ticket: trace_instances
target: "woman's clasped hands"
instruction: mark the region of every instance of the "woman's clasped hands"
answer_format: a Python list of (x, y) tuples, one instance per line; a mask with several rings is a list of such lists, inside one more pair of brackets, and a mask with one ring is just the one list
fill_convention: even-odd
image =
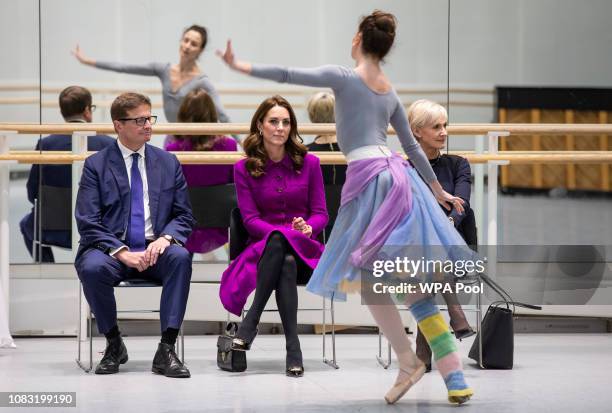
[(312, 227), (309, 225), (307, 223), (302, 217), (294, 217), (292, 221), (292, 229), (301, 232), (305, 235), (310, 238), (312, 234)]

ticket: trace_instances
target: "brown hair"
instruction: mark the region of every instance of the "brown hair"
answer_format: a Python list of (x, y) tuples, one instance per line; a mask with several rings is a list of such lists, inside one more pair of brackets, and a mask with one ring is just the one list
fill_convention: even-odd
[(372, 14), (363, 17), (359, 25), (359, 31), (362, 36), (362, 49), (364, 53), (373, 56), (382, 61), (389, 51), (394, 42), (397, 20), (393, 14), (384, 12), (380, 10), (374, 10)]
[(183, 31), (183, 35), (189, 31), (193, 30), (199, 33), (202, 39), (202, 43), (200, 49), (202, 51), (203, 51), (207, 43), (207, 31), (205, 27), (198, 25), (193, 24), (189, 27)]
[(114, 121), (128, 116), (127, 112), (131, 110), (135, 109), (142, 105), (147, 105), (151, 108), (151, 103), (150, 99), (146, 96), (139, 93), (131, 92), (126, 92), (118, 96), (113, 102), (110, 109), (111, 115), (111, 119)]
[[(207, 94), (205, 90), (201, 88), (197, 88), (188, 93), (183, 100), (178, 111), (177, 118), (178, 122), (187, 123), (218, 123), (217, 112), (212, 98)], [(219, 136), (211, 135), (199, 135), (190, 137), (194, 150), (201, 151), (211, 150)], [(185, 136), (175, 136), (179, 140), (185, 139)]]
[(85, 88), (78, 86), (70, 86), (61, 91), (59, 98), (59, 103), (61, 114), (65, 119), (81, 115), (92, 103), (92, 97), (90, 92)]
[(269, 158), (263, 143), (263, 137), (259, 132), (259, 124), (262, 123), (265, 117), (271, 108), (278, 106), (285, 108), (289, 114), (291, 127), (288, 138), (285, 144), (285, 149), (291, 159), (295, 170), (299, 173), (303, 165), (304, 157), (307, 152), (307, 148), (302, 144), (303, 140), (298, 132), (296, 116), (289, 102), (278, 94), (265, 100), (261, 103), (252, 117), (249, 136), (244, 140), (243, 145), (244, 150), (247, 156), (246, 168), (253, 177), (258, 177), (265, 173), (264, 168)]

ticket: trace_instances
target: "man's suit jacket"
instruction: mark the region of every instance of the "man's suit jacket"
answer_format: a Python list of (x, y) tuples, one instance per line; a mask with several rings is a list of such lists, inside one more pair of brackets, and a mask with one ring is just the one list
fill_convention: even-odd
[[(89, 248), (95, 248), (108, 252), (125, 245), (121, 240), (127, 228), (130, 215), (130, 187), (125, 163), (117, 143), (116, 143), (86, 159), (77, 197), (75, 216), (81, 238), (76, 260)], [(190, 234), (195, 221), (193, 217), (186, 184), (180, 164), (175, 156), (158, 148), (145, 144), (145, 161), (151, 217), (155, 239), (164, 234), (170, 235), (183, 245)]]
[[(68, 188), (72, 186), (72, 167), (69, 165), (33, 165), (30, 171), (27, 183), (27, 192), (29, 201), (33, 204), (38, 197), (39, 184), (60, 187)], [(68, 151), (72, 150), (72, 139), (71, 135), (50, 135), (39, 141), (36, 146), (36, 150), (49, 151)], [(43, 243), (70, 248), (71, 244), (71, 233), (68, 231), (50, 231), (42, 234), (42, 239)], [(105, 135), (98, 135), (87, 137), (87, 147), (88, 151), (99, 151), (115, 143), (115, 139)], [(34, 215), (33, 210), (24, 218), (22, 229), (29, 240), (33, 239)], [(46, 206), (40, 205), (43, 209)]]

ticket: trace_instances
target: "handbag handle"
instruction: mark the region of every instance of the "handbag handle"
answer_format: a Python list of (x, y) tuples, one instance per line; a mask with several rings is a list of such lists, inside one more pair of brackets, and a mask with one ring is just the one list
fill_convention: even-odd
[(238, 324), (235, 322), (228, 322), (225, 328), (225, 335), (230, 336), (235, 336), (236, 333), (238, 329)]
[(503, 304), (511, 305), (517, 307), (521, 307), (534, 310), (541, 310), (542, 308), (541, 306), (533, 305), (525, 303), (514, 301), (509, 301), (499, 300), (491, 303), (492, 306), (498, 306), (502, 304)]
[(512, 304), (514, 306), (521, 307), (534, 310), (542, 310), (542, 307), (540, 306), (530, 304), (519, 302), (513, 301)]
[(486, 275), (483, 273), (478, 276), (482, 279), (482, 281), (485, 283), (495, 292), (500, 296), (503, 301), (499, 301), (494, 303), (502, 303), (502, 302), (506, 303), (507, 308), (509, 308), (509, 303), (513, 301), (512, 297), (498, 284)]
[(491, 303), (492, 306), (500, 306), (503, 302), (509, 310), (512, 305), (512, 312), (515, 313), (515, 307), (521, 307), (534, 310), (540, 310), (543, 308), (541, 306), (533, 305), (525, 303), (514, 301), (512, 297), (497, 283), (490, 278), (485, 274), (480, 274), (480, 276), (485, 283), (502, 298), (502, 300)]

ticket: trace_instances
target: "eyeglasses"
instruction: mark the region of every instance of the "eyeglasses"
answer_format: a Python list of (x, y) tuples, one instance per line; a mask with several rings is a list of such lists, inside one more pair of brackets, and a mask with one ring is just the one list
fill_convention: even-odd
[(94, 104), (93, 104), (89, 106), (91, 112), (94, 112), (96, 110), (97, 106)]
[(122, 118), (117, 120), (122, 121), (133, 121), (139, 126), (143, 126), (145, 125), (147, 121), (152, 125), (154, 125), (155, 124), (157, 120), (157, 116), (147, 116), (149, 117), (128, 118)]

